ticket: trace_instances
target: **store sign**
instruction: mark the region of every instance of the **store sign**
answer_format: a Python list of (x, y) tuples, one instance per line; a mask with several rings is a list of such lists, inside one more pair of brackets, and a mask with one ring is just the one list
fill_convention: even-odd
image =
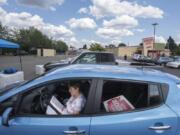
[(144, 38), (143, 41), (143, 47), (147, 49), (153, 49), (154, 42), (154, 38), (152, 37), (147, 37), (149, 38)]

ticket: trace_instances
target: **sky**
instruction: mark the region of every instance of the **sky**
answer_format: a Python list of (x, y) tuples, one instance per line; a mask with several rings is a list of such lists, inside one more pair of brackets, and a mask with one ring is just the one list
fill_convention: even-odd
[(180, 0), (167, 1), (169, 0), (0, 0), (0, 21), (2, 25), (7, 26), (13, 29), (20, 29), (22, 28), (27, 29), (32, 26), (36, 28), (45, 34), (49, 37), (58, 40), (62, 40), (66, 42), (69, 46), (73, 46), (77, 48), (81, 47), (85, 44), (89, 45), (96, 42), (101, 44), (104, 46), (109, 44), (113, 44), (117, 45), (122, 42), (130, 46), (137, 45), (142, 42), (142, 38), (153, 36), (153, 28), (152, 23), (158, 23), (156, 31), (156, 40), (161, 43), (165, 43), (168, 37), (171, 36), (174, 38), (177, 43), (180, 43)]

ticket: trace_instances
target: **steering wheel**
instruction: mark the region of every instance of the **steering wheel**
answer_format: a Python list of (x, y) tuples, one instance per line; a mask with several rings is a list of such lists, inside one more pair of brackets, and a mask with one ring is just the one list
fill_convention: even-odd
[(40, 102), (40, 106), (43, 112), (45, 112), (48, 105), (52, 96), (52, 92), (50, 90), (49, 92), (47, 88), (44, 88), (40, 90), (40, 96), (39, 100)]

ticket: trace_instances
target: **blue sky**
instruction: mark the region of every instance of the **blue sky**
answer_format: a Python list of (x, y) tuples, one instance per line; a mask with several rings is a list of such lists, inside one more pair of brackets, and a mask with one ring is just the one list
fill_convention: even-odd
[(179, 44), (180, 40), (180, 22), (179, 24), (180, 16), (179, 12), (180, 6), (180, 0), (173, 0), (173, 2), (162, 0), (93, 0), (0, 0), (0, 20), (2, 24), (10, 27), (14, 29), (27, 28), (33, 26), (40, 30), (48, 36), (57, 40), (63, 40), (69, 44), (76, 47), (80, 47), (84, 44), (90, 44), (94, 42), (98, 42), (104, 45), (107, 45), (111, 43), (116, 44), (123, 42), (130, 45), (135, 45), (139, 44), (142, 40), (142, 38), (152, 36), (153, 32), (153, 28), (151, 24), (155, 22), (159, 23), (159, 26), (157, 28), (157, 42), (165, 42), (169, 36), (172, 36)]

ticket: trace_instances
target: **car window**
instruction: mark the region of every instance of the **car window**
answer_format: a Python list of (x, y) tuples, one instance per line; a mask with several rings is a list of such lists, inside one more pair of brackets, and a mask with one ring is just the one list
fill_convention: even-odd
[(93, 64), (97, 63), (96, 54), (86, 54), (84, 55), (74, 62), (77, 64)]
[(114, 58), (112, 54), (104, 53), (106, 54), (100, 54), (101, 58), (101, 63), (112, 62), (114, 61)]
[[(79, 107), (80, 105), (80, 108), (71, 108), (74, 109), (78, 109), (78, 114), (84, 114), (84, 111), (86, 107), (86, 103), (88, 99), (89, 92), (91, 84), (92, 81), (89, 79), (83, 79), (81, 80), (68, 80), (55, 82), (50, 84), (41, 86), (37, 88), (30, 90), (27, 92), (22, 94), (21, 102), (20, 103), (17, 112), (18, 115), (64, 115), (61, 111), (65, 110), (67, 108), (69, 109), (67, 103), (68, 105), (69, 100), (74, 101), (70, 92), (70, 85), (71, 87), (73, 83), (78, 85), (80, 92), (80, 100), (76, 101), (77, 102), (80, 104), (76, 106)], [(72, 115), (68, 111), (66, 115)], [(55, 97), (55, 100), (53, 100), (54, 98), (52, 97)], [(72, 107), (74, 105), (73, 103)]]
[(105, 81), (103, 85), (103, 89), (101, 98), (101, 102), (100, 113), (119, 112), (133, 111), (134, 110), (146, 108), (151, 107), (158, 105), (162, 103), (162, 97), (159, 91), (159, 89), (158, 85), (150, 85), (146, 83), (142, 83), (118, 81)]

